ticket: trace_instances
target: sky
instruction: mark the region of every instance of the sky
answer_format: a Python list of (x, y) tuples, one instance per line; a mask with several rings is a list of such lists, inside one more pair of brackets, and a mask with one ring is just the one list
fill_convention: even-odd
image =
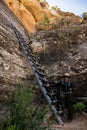
[(69, 11), (67, 12), (72, 12), (76, 14), (76, 15), (80, 15), (80, 17), (83, 12), (87, 12), (87, 0), (45, 0), (52, 6), (53, 6), (57, 5), (58, 7), (59, 8), (64, 11), (66, 12)]

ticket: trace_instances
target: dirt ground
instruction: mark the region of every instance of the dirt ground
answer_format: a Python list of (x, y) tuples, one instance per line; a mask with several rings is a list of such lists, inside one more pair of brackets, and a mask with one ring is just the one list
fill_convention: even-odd
[(87, 115), (76, 114), (72, 122), (65, 122), (63, 126), (61, 126), (56, 123), (52, 125), (52, 129), (53, 128), (56, 130), (87, 130)]

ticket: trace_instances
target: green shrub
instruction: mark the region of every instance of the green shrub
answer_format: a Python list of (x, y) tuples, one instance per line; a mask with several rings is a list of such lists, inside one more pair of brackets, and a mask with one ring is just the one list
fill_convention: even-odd
[(1, 129), (0, 130), (46, 130), (47, 127), (46, 127), (42, 125), (43, 123), (43, 118), (44, 114), (46, 114), (48, 110), (47, 107), (44, 106), (41, 108), (34, 103), (35, 94), (33, 94), (33, 91), (31, 86), (25, 87), (21, 86), (23, 85), (18, 85), (15, 90), (12, 94), (8, 94), (10, 95), (9, 97), (11, 106), (10, 109), (10, 115), (8, 119), (5, 123), (5, 126), (1, 127)]
[(57, 5), (50, 7), (56, 12), (61, 10), (60, 7), (59, 9)]
[(86, 106), (85, 105), (83, 102), (77, 102), (77, 103), (73, 105), (74, 109), (78, 111), (80, 111), (84, 110)]
[(15, 125), (11, 125), (9, 126), (8, 127), (6, 130), (19, 130), (18, 127), (17, 129)]

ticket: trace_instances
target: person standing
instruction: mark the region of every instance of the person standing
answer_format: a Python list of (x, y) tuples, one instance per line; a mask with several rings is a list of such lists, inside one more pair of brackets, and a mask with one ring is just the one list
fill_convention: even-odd
[[(62, 106), (63, 110), (67, 110), (67, 120), (70, 121), (71, 121), (73, 117), (73, 113), (72, 98), (73, 88), (72, 84), (70, 80), (70, 74), (69, 73), (65, 73), (62, 78), (56, 85), (56, 91), (59, 102)], [(59, 105), (58, 106), (59, 108)]]

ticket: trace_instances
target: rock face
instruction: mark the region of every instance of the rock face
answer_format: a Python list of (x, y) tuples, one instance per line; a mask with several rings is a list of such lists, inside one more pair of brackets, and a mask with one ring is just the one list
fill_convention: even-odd
[(50, 78), (56, 81), (58, 81), (60, 77), (63, 73), (68, 72), (71, 74), (72, 78), (72, 80), (75, 84), (75, 89), (74, 94), (77, 96), (87, 96), (87, 79), (86, 81), (87, 75), (87, 23), (83, 23), (85, 24), (74, 25), (66, 28), (66, 27), (62, 29), (58, 29), (49, 31), (46, 32), (42, 31), (35, 34), (34, 37), (36, 37), (36, 41), (40, 43), (43, 48), (43, 52), (39, 53), (40, 59), (45, 66), (47, 70), (47, 74), (48, 74)]
[(1, 96), (0, 101), (6, 98), (6, 92), (9, 90), (14, 89), (14, 86), (18, 83), (23, 81), (28, 76), (29, 78), (32, 74), (32, 72), (31, 70), (27, 63), (27, 61), (23, 52), (18, 43), (18, 41), (15, 35), (10, 22), (9, 17), (10, 16), (12, 20), (15, 27), (21, 32), (22, 38), (24, 38), (24, 39), (26, 43), (28, 42), (28, 38), (23, 27), (18, 20), (8, 8), (4, 5), (2, 1), (0, 1), (0, 98)]
[(61, 27), (61, 28), (65, 26), (69, 26), (70, 24), (70, 26), (76, 24), (78, 24), (82, 22), (82, 18), (78, 16), (77, 16), (74, 14), (69, 12), (65, 12), (58, 10), (57, 12), (61, 17), (61, 21), (59, 23), (59, 27)]
[(66, 12), (59, 10), (56, 12), (57, 15), (54, 21), (53, 22), (53, 23), (50, 28), (53, 29), (57, 29), (58, 28), (62, 29), (63, 28), (71, 26), (70, 27), (72, 26), (73, 28), (74, 24), (77, 25), (82, 23), (82, 18), (74, 14), (69, 12)]

